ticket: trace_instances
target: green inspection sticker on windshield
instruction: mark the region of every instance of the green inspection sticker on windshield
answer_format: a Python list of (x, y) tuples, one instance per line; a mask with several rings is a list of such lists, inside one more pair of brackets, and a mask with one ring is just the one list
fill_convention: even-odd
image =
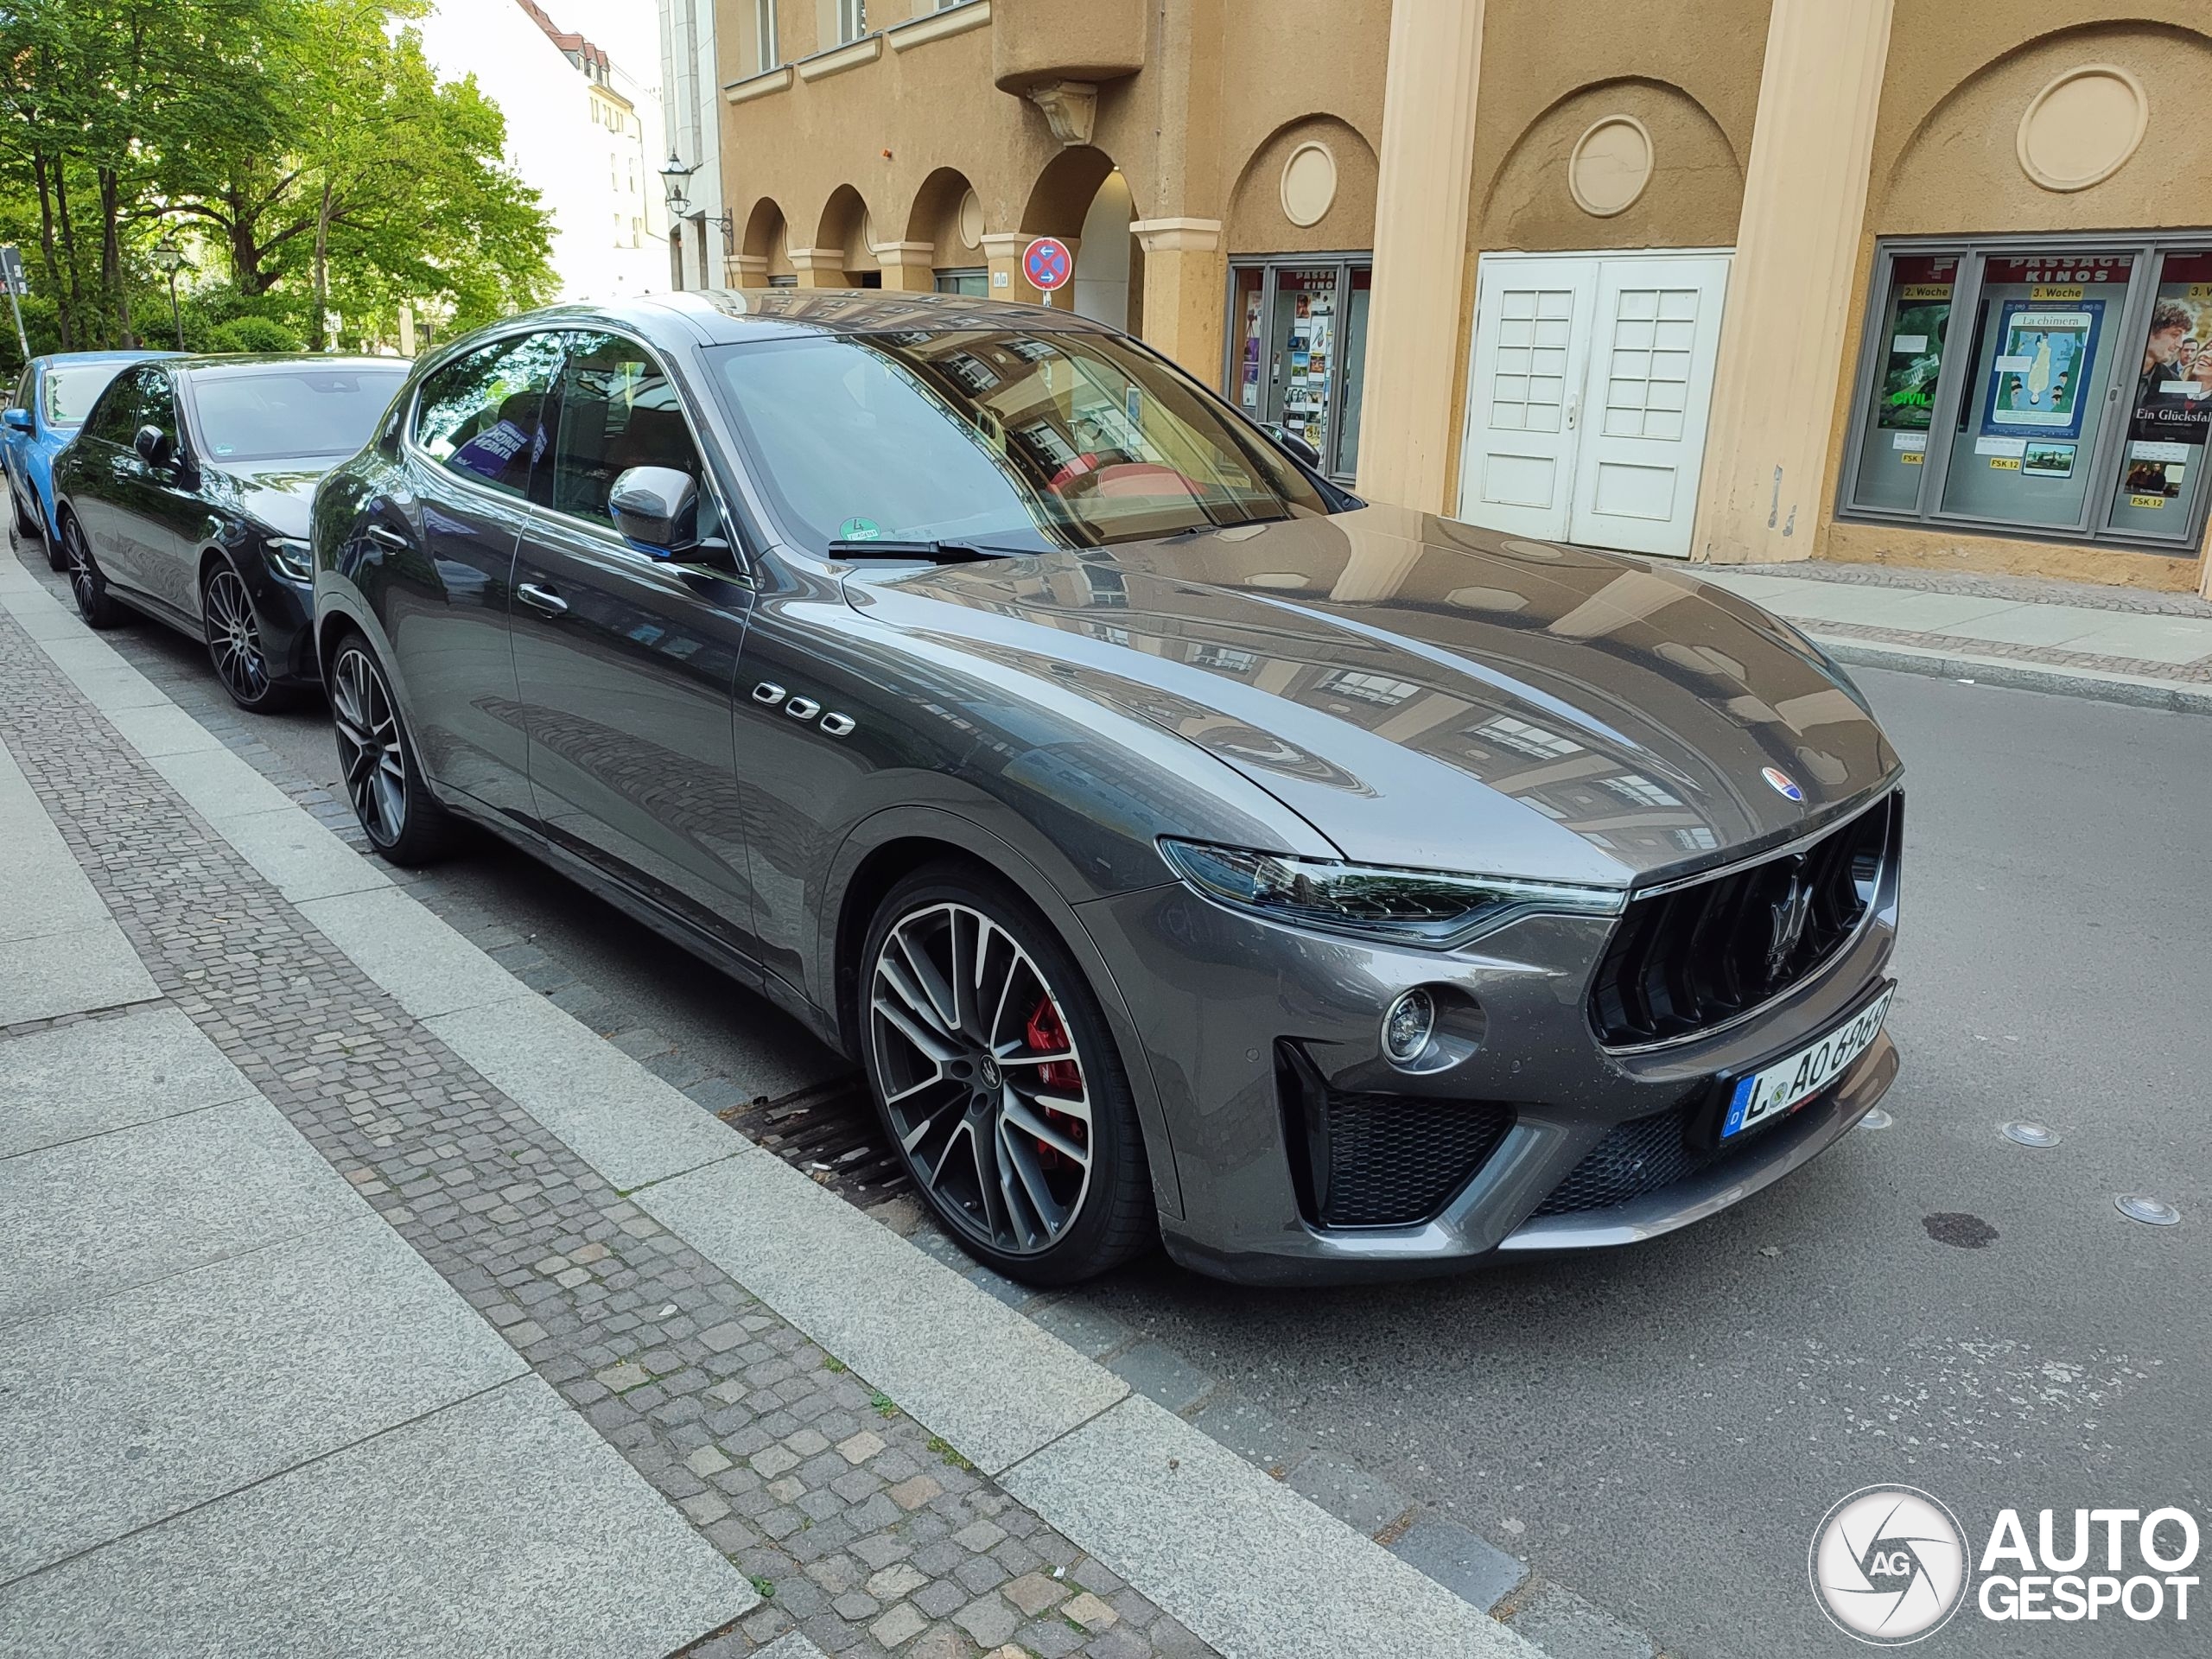
[(880, 538), (881, 529), (875, 521), (863, 517), (853, 517), (845, 520), (839, 528), (836, 539), (842, 541), (855, 542), (873, 541)]

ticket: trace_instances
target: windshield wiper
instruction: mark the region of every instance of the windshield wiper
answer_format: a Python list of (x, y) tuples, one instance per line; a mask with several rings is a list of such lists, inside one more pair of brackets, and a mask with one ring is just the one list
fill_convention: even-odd
[(996, 547), (986, 543), (929, 539), (886, 539), (858, 540), (834, 539), (828, 543), (827, 553), (831, 559), (856, 562), (900, 560), (917, 560), (941, 563), (972, 563), (1002, 557), (1032, 556), (1037, 550)]
[(1222, 531), (1288, 522), (1294, 515), (1285, 513), (1218, 519), (1187, 525), (1160, 538), (1171, 542), (1211, 534)]

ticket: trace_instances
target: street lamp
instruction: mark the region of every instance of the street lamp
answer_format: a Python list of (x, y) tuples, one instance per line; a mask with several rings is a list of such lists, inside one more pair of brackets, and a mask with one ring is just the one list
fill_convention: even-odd
[(172, 304), (172, 314), (178, 350), (185, 350), (176, 286), (178, 275), (181, 270), (191, 268), (186, 255), (170, 231), (166, 229), (151, 253), (152, 263), (166, 276)]
[(699, 226), (699, 264), (702, 286), (715, 286), (709, 269), (705, 231), (709, 223), (721, 229), (728, 253), (734, 236), (734, 217), (728, 213), (712, 218), (701, 210), (694, 212), (688, 197), (687, 185), (699, 168), (698, 164), (684, 164), (677, 152), (672, 150), (667, 165), (659, 171), (664, 181), (667, 205), (672, 221), (691, 220)]
[(685, 165), (677, 153), (672, 149), (668, 163), (659, 173), (664, 181), (667, 204), (672, 217), (680, 219), (688, 215), (689, 207), (686, 188), (690, 179), (698, 169), (697, 164)]

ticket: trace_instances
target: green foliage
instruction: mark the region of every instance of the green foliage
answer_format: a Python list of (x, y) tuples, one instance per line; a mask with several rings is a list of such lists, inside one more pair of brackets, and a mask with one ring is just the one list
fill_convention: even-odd
[(454, 330), (541, 301), (550, 289), (549, 221), (537, 200), (504, 165), (505, 118), (471, 80), (440, 81), (408, 22), (428, 10), (428, 0), (7, 0), (0, 5), (0, 235), (22, 246), (35, 293), (24, 309), (34, 351), (171, 340), (168, 285), (148, 256), (165, 229), (176, 230), (194, 265), (178, 283), (187, 341), (196, 347), (251, 317), (250, 337), (357, 346), (396, 334), (397, 307), (411, 302)]
[(932, 1436), (927, 1443), (926, 1449), (939, 1457), (940, 1460), (953, 1467), (966, 1471), (973, 1471), (975, 1465), (942, 1437)]
[(299, 352), (306, 349), (306, 343), (296, 333), (272, 317), (247, 315), (215, 327), (200, 341), (191, 341), (193, 349), (215, 353), (248, 353)]

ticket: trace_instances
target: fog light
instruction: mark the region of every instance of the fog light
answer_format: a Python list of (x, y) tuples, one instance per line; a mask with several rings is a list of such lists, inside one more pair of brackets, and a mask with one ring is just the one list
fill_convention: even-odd
[(1407, 1068), (1419, 1060), (1428, 1046), (1435, 1027), (1436, 1009), (1433, 999), (1427, 990), (1417, 987), (1401, 995), (1386, 1012), (1382, 1025), (1382, 1041), (1385, 1053), (1394, 1065)]

